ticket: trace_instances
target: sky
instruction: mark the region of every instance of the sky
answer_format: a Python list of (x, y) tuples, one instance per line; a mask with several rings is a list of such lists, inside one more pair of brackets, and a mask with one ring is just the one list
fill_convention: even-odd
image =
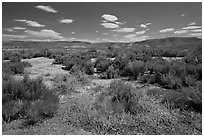
[(154, 2), (100, 2), (93, 3), (89, 2), (55, 2), (51, 3), (45, 2), (2, 2), (2, 40), (5, 41), (12, 40), (35, 41), (71, 41), (76, 40), (94, 42), (127, 42), (140, 41), (148, 39), (171, 37), (195, 37), (202, 38), (202, 2), (196, 2)]

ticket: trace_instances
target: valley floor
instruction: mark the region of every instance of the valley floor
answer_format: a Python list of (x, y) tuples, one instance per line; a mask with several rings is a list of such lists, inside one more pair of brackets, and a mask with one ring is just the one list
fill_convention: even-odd
[[(141, 84), (136, 81), (123, 81), (126, 83), (131, 85), (133, 89), (140, 97), (138, 102), (145, 110), (134, 115), (123, 112), (120, 111), (120, 106), (117, 111), (109, 105), (108, 96), (104, 96), (112, 81), (116, 81), (119, 79), (112, 79), (104, 80), (89, 76), (83, 76), (83, 78), (79, 76), (75, 76), (62, 69), (63, 65), (52, 65), (53, 59), (41, 58), (36, 58), (34, 59), (28, 59), (24, 60), (31, 63), (32, 67), (26, 69), (26, 73), (28, 73), (31, 78), (35, 78), (39, 76), (43, 77), (45, 84), (50, 88), (58, 88), (63, 85), (65, 86), (71, 86), (71, 90), (67, 89), (60, 99), (60, 106), (57, 114), (53, 118), (45, 120), (45, 121), (29, 127), (25, 127), (22, 125), (23, 121), (21, 120), (14, 121), (8, 124), (3, 124), (3, 134), (6, 135), (22, 134), (27, 135), (66, 135), (80, 135), (103, 134), (132, 134), (137, 135), (150, 134), (148, 135), (157, 134), (168, 134), (166, 135), (175, 134), (202, 134), (202, 114), (194, 113), (183, 114), (178, 110), (170, 110), (165, 105), (160, 103), (162, 96), (161, 92), (168, 92), (167, 90), (155, 85), (145, 84)], [(157, 96), (152, 93), (151, 95), (149, 91), (157, 91)], [(15, 78), (19, 79), (23, 76), (14, 76)]]

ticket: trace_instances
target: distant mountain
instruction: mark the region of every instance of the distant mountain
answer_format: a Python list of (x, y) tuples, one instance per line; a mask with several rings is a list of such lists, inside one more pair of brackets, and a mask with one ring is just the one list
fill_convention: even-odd
[(202, 45), (202, 39), (201, 39), (194, 37), (166, 37), (168, 38), (155, 39), (151, 39), (139, 42), (135, 42), (134, 44), (139, 45), (146, 45), (152, 48), (192, 48), (197, 46)]
[(38, 48), (57, 49), (80, 49), (91, 48), (102, 49), (106, 49), (109, 47), (114, 47), (118, 48), (125, 47), (138, 47), (145, 48), (143, 47), (150, 48), (162, 48), (178, 49), (176, 48), (183, 49), (190, 49), (202, 45), (202, 39), (201, 39), (194, 37), (166, 37), (168, 38), (155, 39), (151, 39), (143, 41), (137, 42), (121, 43), (123, 42), (109, 42), (93, 43), (82, 41), (54, 41), (50, 42), (34, 41), (11, 41), (3, 42), (3, 49), (6, 48)]

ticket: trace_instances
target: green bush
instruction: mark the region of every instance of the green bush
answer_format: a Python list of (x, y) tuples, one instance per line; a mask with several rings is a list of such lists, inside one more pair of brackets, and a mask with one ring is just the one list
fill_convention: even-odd
[(111, 61), (106, 59), (105, 57), (101, 57), (97, 58), (97, 59), (95, 63), (95, 66), (98, 72), (105, 72), (107, 70), (111, 63)]
[(141, 111), (142, 111), (142, 107), (140, 106), (138, 102), (139, 100), (139, 96), (136, 95), (133, 90), (131, 85), (124, 83), (124, 81), (120, 80), (119, 81), (115, 81), (111, 82), (109, 90), (108, 91), (110, 92), (108, 92), (111, 97), (111, 105), (114, 111), (119, 112), (124, 112), (128, 113), (135, 114)]
[(24, 73), (25, 66), (26, 67), (31, 67), (32, 65), (30, 63), (26, 62), (3, 62), (2, 65), (2, 69), (3, 73), (10, 74), (8, 75), (15, 74), (20, 74)]
[(112, 64), (111, 66), (109, 66), (106, 72), (102, 73), (101, 79), (102, 78), (109, 79), (116, 78), (118, 75), (118, 70), (115, 70)]
[(133, 77), (134, 79), (138, 79), (137, 78), (140, 73), (143, 74), (144, 73), (146, 69), (145, 64), (143, 61), (139, 61), (135, 60), (136, 61), (130, 62), (128, 63), (127, 68), (127, 73), (128, 75)]
[(53, 116), (53, 114), (57, 112), (58, 105), (59, 101), (58, 95), (54, 94), (54, 91), (49, 90), (43, 83), (41, 78), (35, 79), (31, 79), (26, 75), (23, 80), (19, 81), (15, 80), (16, 79), (11, 78), (8, 80), (3, 82), (2, 99), (2, 113), (3, 119), (5, 122), (9, 122), (13, 120), (21, 118), (25, 118), (32, 123), (38, 122), (38, 120), (41, 120), (47, 117), (49, 117)]
[(178, 108), (182, 110), (186, 110), (195, 111), (201, 113), (202, 113), (202, 90), (197, 89), (199, 88), (190, 87), (188, 88), (183, 88), (179, 90), (181, 91), (172, 91), (174, 90), (165, 93), (161, 102), (161, 103), (165, 103), (169, 108), (173, 109)]
[(92, 75), (94, 72), (94, 64), (90, 61), (86, 61), (83, 65), (82, 63), (82, 68), (85, 73), (89, 75)]
[(163, 76), (161, 80), (160, 85), (164, 86), (166, 88), (173, 89), (177, 89), (182, 87), (182, 80), (178, 77), (175, 76), (170, 73), (166, 75), (163, 75)]

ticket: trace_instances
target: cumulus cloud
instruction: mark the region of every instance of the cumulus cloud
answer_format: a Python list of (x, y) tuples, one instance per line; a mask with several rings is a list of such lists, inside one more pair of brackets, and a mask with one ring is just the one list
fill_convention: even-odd
[(23, 20), (18, 19), (14, 19), (14, 21), (23, 22), (27, 24), (28, 26), (37, 27), (45, 27), (45, 25), (42, 25), (37, 22), (29, 20), (21, 19)]
[(46, 11), (46, 12), (57, 13), (58, 11), (54, 9), (50, 6), (47, 6), (40, 5), (36, 6), (36, 8)]
[(140, 27), (144, 28), (148, 28), (147, 27), (145, 24), (141, 24)]
[(17, 30), (25, 30), (27, 28), (19, 27), (12, 27), (12, 29)]
[(190, 30), (193, 32), (202, 32), (202, 29), (196, 29), (194, 30)]
[(173, 33), (177, 34), (183, 34), (189, 32), (186, 30), (178, 30)]
[(131, 32), (132, 32), (136, 29), (134, 28), (123, 28), (119, 29), (116, 29), (111, 31), (120, 32), (126, 32), (124, 33)]
[(105, 14), (101, 16), (103, 17), (101, 18), (103, 18), (108, 21), (114, 22), (118, 20), (118, 19), (115, 15)]
[(192, 36), (202, 36), (202, 33), (191, 33), (193, 34), (189, 34)]
[(75, 32), (70, 32), (73, 34), (75, 34)]
[(194, 22), (192, 22), (187, 25), (196, 25), (196, 23)]
[(144, 31), (139, 31), (134, 34), (139, 35), (146, 33), (146, 30), (142, 30)]
[(118, 28), (119, 26), (119, 25), (112, 23), (102, 23), (100, 24), (106, 28)]
[(161, 30), (158, 32), (163, 33), (170, 32), (174, 30), (174, 28), (167, 28), (162, 30)]
[(75, 20), (71, 19), (61, 19), (60, 22), (63, 23), (68, 24), (73, 22)]
[(28, 37), (25, 35), (12, 35), (6, 34), (2, 34), (2, 41), (16, 40), (26, 40), (24, 39)]
[(3, 29), (9, 32), (16, 32), (14, 30), (10, 28), (5, 28), (7, 29)]
[(126, 39), (132, 38), (136, 36), (135, 34), (127, 34), (129, 35), (125, 35), (124, 38), (128, 38)]
[(116, 20), (115, 24), (122, 25), (124, 23), (117, 21)]
[(25, 33), (29, 34), (30, 35), (35, 37), (36, 38), (41, 38), (39, 39), (44, 38), (42, 39), (48, 38), (60, 40), (60, 39), (64, 39), (63, 35), (62, 37), (61, 34), (52, 30), (44, 29), (40, 31), (26, 30), (25, 29)]
[(147, 25), (146, 26), (153, 24), (149, 22), (145, 24)]
[(12, 35), (6, 34), (2, 34), (3, 37), (18, 38), (26, 38), (28, 36), (24, 35)]
[(181, 29), (187, 30), (198, 29), (202, 27), (200, 26), (188, 26)]

